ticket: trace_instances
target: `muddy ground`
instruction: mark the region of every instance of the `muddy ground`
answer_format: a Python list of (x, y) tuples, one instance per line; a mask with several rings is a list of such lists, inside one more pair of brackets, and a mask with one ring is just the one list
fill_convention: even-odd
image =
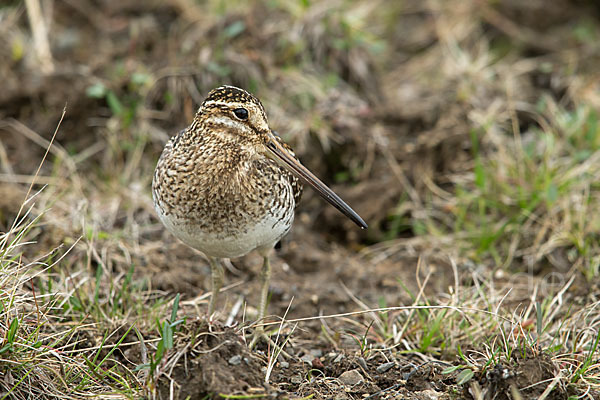
[[(180, 318), (185, 318), (159, 378), (148, 385), (147, 397), (193, 399), (231, 395), (254, 397), (334, 399), (441, 399), (460, 398), (515, 399), (513, 388), (519, 388), (523, 399), (538, 398), (557, 372), (551, 359), (541, 351), (515, 352), (510, 361), (477, 370), (468, 383), (458, 384), (460, 369), (448, 373), (448, 368), (462, 363), (453, 347), (421, 352), (401, 339), (391, 340), (399, 311), (316, 318), (386, 306), (412, 305), (419, 294), (431, 304), (451, 295), (453, 286), (473, 287), (476, 275), (494, 279), (497, 290), (512, 287), (511, 273), (532, 271), (524, 264), (514, 263), (501, 275), (489, 259), (471, 260), (457, 247), (421, 239), (410, 219), (425, 210), (431, 185), (448, 192), (474, 167), (471, 135), (478, 113), (506, 102), (533, 103), (544, 94), (569, 104), (568, 66), (584, 75), (594, 70), (600, 52), (596, 46), (582, 46), (566, 33), (582, 20), (595, 26), (600, 19), (600, 9), (594, 1), (519, 2), (515, 1), (419, 2), (303, 2), (253, 2), (235, 6), (183, 1), (54, 1), (45, 4), (53, 62), (45, 66), (32, 46), (30, 26), (24, 6), (12, 1), (0, 7), (0, 46), (2, 86), (0, 93), (0, 170), (0, 230), (8, 229), (66, 104), (66, 112), (48, 160), (40, 172), (52, 195), (38, 208), (48, 209), (25, 256), (31, 261), (55, 247), (85, 237), (71, 252), (64, 270), (105, 268), (119, 278), (133, 266), (133, 279), (166, 299), (181, 294)], [(279, 356), (266, 385), (264, 381), (273, 349), (264, 342), (251, 352), (246, 345), (258, 301), (260, 258), (256, 253), (232, 261), (226, 272), (227, 288), (220, 299), (218, 320), (208, 323), (204, 315), (211, 273), (205, 258), (168, 234), (154, 215), (150, 191), (151, 173), (166, 139), (187, 125), (207, 90), (224, 83), (246, 87), (262, 99), (273, 126), (295, 148), (302, 162), (340, 194), (371, 226), (362, 232), (307, 189), (293, 229), (274, 253), (268, 323), (315, 316), (310, 321), (286, 322), (280, 332), (290, 358)], [(456, 41), (472, 56), (489, 50), (491, 60), (509, 55), (489, 79), (470, 72), (449, 72), (447, 57)], [(115, 353), (124, 367), (134, 370), (144, 359), (140, 348), (133, 346)], [(588, 300), (598, 288), (578, 277), (572, 288), (572, 299)], [(524, 132), (534, 119), (524, 111), (499, 121), (499, 126), (518, 125)], [(530, 292), (514, 290), (503, 305), (510, 307), (529, 301)], [(507, 101), (502, 69), (515, 72), (515, 90)], [(98, 249), (98, 260), (86, 262), (86, 240)], [(569, 389), (559, 385), (546, 398), (567, 399)], [(533, 279), (541, 279), (552, 265), (541, 263), (533, 268)], [(152, 320), (139, 329), (147, 339), (156, 338)], [(568, 52), (585, 52), (575, 67), (569, 64)], [(239, 299), (243, 302), (229, 327), (224, 324)], [(360, 29), (352, 27), (353, 18), (365, 20)]]

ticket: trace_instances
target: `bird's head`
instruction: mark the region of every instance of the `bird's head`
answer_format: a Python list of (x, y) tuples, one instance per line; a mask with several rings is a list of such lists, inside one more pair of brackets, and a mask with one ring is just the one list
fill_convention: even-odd
[(220, 135), (224, 135), (246, 145), (255, 145), (258, 152), (262, 151), (260, 147), (268, 136), (270, 131), (265, 110), (261, 103), (256, 97), (244, 90), (233, 86), (221, 86), (210, 91), (207, 97), (202, 104), (196, 117), (213, 132)]
[(256, 97), (245, 90), (232, 86), (222, 86), (212, 90), (202, 104), (196, 117), (199, 121), (215, 134), (224, 136), (236, 141), (245, 147), (251, 149), (259, 155), (263, 155), (273, 160), (316, 190), (318, 194), (348, 217), (363, 229), (368, 226), (356, 212), (355, 212), (338, 196), (297, 160), (289, 147), (270, 129), (264, 107)]

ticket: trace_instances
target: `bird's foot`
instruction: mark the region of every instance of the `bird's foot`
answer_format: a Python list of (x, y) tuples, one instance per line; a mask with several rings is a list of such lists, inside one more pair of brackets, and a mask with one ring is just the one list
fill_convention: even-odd
[(249, 349), (253, 350), (256, 345), (262, 340), (264, 340), (276, 356), (281, 355), (288, 360), (294, 358), (283, 349), (283, 348), (287, 342), (287, 340), (282, 343), (278, 343), (273, 340), (269, 335), (265, 333), (263, 327), (257, 327), (252, 336), (252, 339), (249, 345)]

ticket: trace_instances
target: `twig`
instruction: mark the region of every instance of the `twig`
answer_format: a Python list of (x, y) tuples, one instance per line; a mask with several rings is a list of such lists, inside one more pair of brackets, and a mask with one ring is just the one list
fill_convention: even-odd
[(37, 57), (40, 62), (40, 68), (43, 74), (50, 74), (54, 72), (55, 68), (51, 54), (46, 23), (43, 17), (39, 0), (25, 0), (27, 12), (33, 36), (34, 49)]

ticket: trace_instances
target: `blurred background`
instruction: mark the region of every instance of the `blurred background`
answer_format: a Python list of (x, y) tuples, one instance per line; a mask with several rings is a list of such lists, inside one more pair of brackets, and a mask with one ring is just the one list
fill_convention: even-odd
[[(471, 288), (485, 282), (499, 300), (510, 287), (512, 304), (552, 295), (570, 281), (569, 293), (579, 300), (599, 289), (600, 169), (600, 68), (600, 3), (593, 0), (367, 0), (217, 1), (48, 0), (44, 1), (2, 1), (0, 12), (0, 231), (10, 228), (64, 110), (64, 117), (34, 187), (43, 191), (36, 197), (32, 215), (45, 214), (29, 234), (34, 242), (22, 255), (31, 261), (52, 251), (55, 258), (77, 241), (58, 271), (86, 271), (95, 277), (97, 267), (120, 278), (133, 266), (133, 279), (160, 293), (191, 298), (210, 287), (207, 262), (168, 234), (155, 217), (149, 188), (158, 156), (169, 137), (188, 125), (209, 89), (230, 83), (253, 92), (263, 102), (271, 125), (292, 146), (303, 163), (345, 199), (370, 224), (367, 232), (359, 229), (307, 189), (293, 229), (276, 254), (270, 311), (279, 315), (295, 297), (290, 316), (347, 311), (360, 304), (369, 306), (411, 304), (420, 288), (436, 302), (452, 294), (450, 286)], [(229, 265), (228, 280), (247, 282), (228, 291), (226, 308), (240, 295), (255, 305), (259, 257), (250, 255)]]

